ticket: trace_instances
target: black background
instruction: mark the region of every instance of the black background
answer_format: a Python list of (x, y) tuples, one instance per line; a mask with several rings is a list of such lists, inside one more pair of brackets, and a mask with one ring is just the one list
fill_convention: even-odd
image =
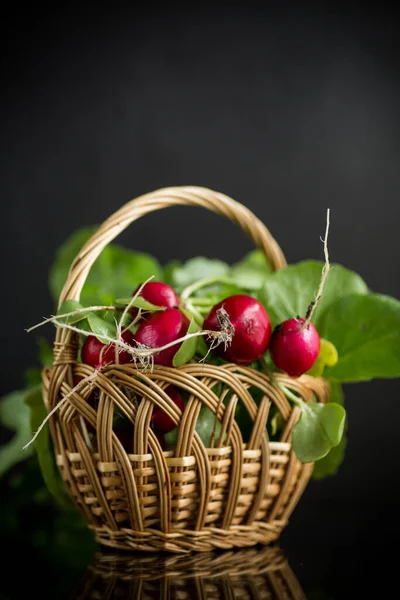
[[(36, 7), (35, 12), (16, 14), (3, 21), (1, 97), (1, 120), (2, 294), (1, 390), (6, 393), (22, 385), (24, 369), (35, 364), (35, 338), (23, 330), (53, 310), (47, 286), (47, 272), (59, 244), (78, 227), (99, 223), (132, 197), (166, 185), (201, 185), (222, 191), (248, 206), (266, 223), (291, 262), (309, 258), (323, 259), (320, 238), (324, 231), (327, 206), (331, 208), (330, 255), (333, 260), (359, 272), (373, 290), (400, 298), (398, 226), (400, 189), (400, 93), (399, 22), (394, 13), (387, 10), (317, 10), (234, 8), (193, 10), (170, 4), (164, 9), (101, 8), (60, 9), (52, 12)], [(343, 597), (350, 584), (357, 590), (368, 572), (369, 584), (381, 581), (389, 557), (386, 545), (398, 529), (396, 489), (400, 454), (397, 442), (400, 416), (398, 380), (345, 386), (349, 421), (349, 440), (345, 463), (335, 479), (310, 483), (281, 540), (297, 576), (306, 589), (320, 588), (333, 597)], [(202, 210), (181, 208), (152, 215), (135, 224), (117, 240), (124, 245), (153, 253), (162, 261), (204, 254), (233, 262), (251, 248), (249, 241), (232, 224)]]

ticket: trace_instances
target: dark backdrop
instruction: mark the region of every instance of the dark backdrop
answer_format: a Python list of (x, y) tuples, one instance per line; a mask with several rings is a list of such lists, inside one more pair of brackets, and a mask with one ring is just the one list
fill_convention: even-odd
[[(333, 260), (359, 272), (374, 290), (400, 298), (398, 226), (400, 189), (400, 78), (398, 19), (389, 10), (357, 12), (235, 9), (195, 11), (168, 4), (168, 10), (91, 9), (24, 12), (8, 18), (2, 40), (1, 119), (2, 293), (1, 387), (5, 393), (22, 385), (23, 369), (35, 362), (35, 339), (23, 331), (53, 309), (47, 287), (47, 272), (57, 247), (75, 228), (100, 222), (132, 197), (162, 186), (186, 184), (203, 185), (225, 192), (254, 210), (275, 235), (290, 262), (308, 258), (323, 259), (319, 237), (324, 232), (326, 209), (331, 208), (330, 255)], [(391, 516), (398, 503), (395, 491), (400, 455), (397, 442), (400, 412), (398, 381), (380, 381), (346, 388), (349, 423), (348, 455), (339, 475), (329, 481), (310, 484), (283, 537), (299, 577), (317, 583), (330, 577), (335, 594), (348, 579), (357, 584), (364, 568), (373, 573), (386, 551), (382, 546), (397, 525)], [(146, 217), (117, 240), (133, 248), (153, 253), (162, 261), (202, 254), (234, 262), (251, 247), (241, 232), (228, 223), (199, 209), (174, 209)], [(371, 552), (370, 540), (378, 541)]]

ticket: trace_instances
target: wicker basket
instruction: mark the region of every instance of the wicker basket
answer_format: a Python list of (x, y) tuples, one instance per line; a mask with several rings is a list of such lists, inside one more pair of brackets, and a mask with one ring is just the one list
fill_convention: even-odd
[[(51, 418), (50, 425), (58, 466), (70, 494), (100, 543), (114, 548), (149, 551), (164, 550), (175, 552), (202, 551), (267, 544), (278, 538), (309, 480), (313, 465), (300, 463), (291, 449), (291, 432), (299, 416), (299, 408), (291, 406), (279, 388), (265, 375), (250, 368), (232, 365), (187, 364), (179, 368), (155, 366), (153, 371), (144, 371), (132, 364), (107, 366), (97, 377), (95, 383), (99, 396), (98, 410), (94, 410), (86, 400), (91, 390), (89, 384), (70, 397)], [(265, 253), (275, 270), (285, 265), (285, 259), (278, 245), (264, 225), (248, 209), (223, 194), (199, 187), (173, 187), (152, 192), (129, 202), (107, 220), (84, 246), (73, 263), (60, 298), (60, 304), (67, 299), (78, 299), (89, 270), (105, 246), (134, 221), (150, 212), (177, 205), (201, 206), (226, 216), (239, 225)], [(56, 331), (53, 368), (43, 370), (44, 398), (48, 412), (72, 389), (74, 378), (88, 376), (94, 369), (77, 361), (77, 341), (74, 333), (64, 328)], [(150, 426), (153, 405), (159, 405), (179, 426), (179, 438), (175, 452), (164, 452)], [(327, 401), (329, 389), (325, 380), (306, 376), (295, 379), (278, 374), (276, 378), (307, 401), (318, 399), (321, 403)], [(194, 428), (202, 403), (212, 410), (221, 424), (221, 435), (212, 448), (205, 448)], [(134, 424), (133, 454), (127, 454), (113, 430), (113, 416), (115, 406)], [(279, 441), (269, 442), (266, 426), (269, 411), (272, 404), (280, 411), (285, 425)], [(245, 445), (234, 417), (237, 402), (242, 402), (253, 423), (251, 437)], [(191, 394), (183, 415), (164, 390), (170, 383)], [(81, 417), (97, 431), (97, 448), (91, 449), (85, 441)], [(128, 397), (132, 392), (142, 399), (137, 410)], [(248, 388), (259, 390), (263, 399), (256, 403)], [(225, 404), (223, 399), (229, 390), (231, 399)], [(221, 391), (219, 398), (214, 391), (217, 385)]]
[(104, 553), (98, 553), (70, 600), (87, 600), (114, 599), (135, 600), (139, 598), (149, 600), (169, 599), (192, 600), (225, 600), (229, 599), (252, 600), (305, 600), (305, 595), (281, 550), (274, 545), (262, 549), (252, 548), (241, 550), (220, 552), (196, 553), (189, 557), (180, 555), (148, 555)]

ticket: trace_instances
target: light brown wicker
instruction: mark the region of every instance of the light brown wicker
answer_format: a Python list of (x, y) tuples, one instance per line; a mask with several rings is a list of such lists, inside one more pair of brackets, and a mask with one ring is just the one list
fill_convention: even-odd
[[(71, 496), (81, 511), (99, 543), (115, 548), (147, 551), (164, 550), (175, 552), (202, 551), (267, 544), (278, 538), (310, 477), (313, 465), (300, 463), (292, 451), (291, 433), (300, 409), (291, 406), (282, 392), (268, 376), (250, 368), (229, 364), (222, 366), (192, 363), (176, 368), (155, 366), (153, 371), (144, 371), (134, 365), (111, 365), (102, 370), (93, 385), (99, 390), (99, 404), (96, 412), (86, 400), (92, 390), (89, 384), (70, 397), (51, 418), (50, 425), (58, 466)], [(152, 192), (129, 202), (107, 220), (84, 246), (71, 266), (60, 300), (78, 299), (89, 270), (103, 248), (131, 223), (149, 212), (176, 205), (200, 206), (224, 215), (239, 225), (265, 253), (275, 270), (286, 264), (283, 253), (264, 225), (245, 207), (222, 194), (201, 187), (173, 187)], [(94, 369), (77, 361), (77, 341), (74, 333), (64, 328), (57, 330), (54, 346), (54, 363), (52, 369), (43, 370), (43, 389), (48, 412), (72, 389), (74, 378), (88, 376)], [(153, 405), (160, 406), (180, 428), (176, 451), (163, 452), (150, 424)], [(316, 398), (324, 403), (330, 390), (324, 380), (306, 376), (296, 379), (277, 374), (276, 379), (308, 401)], [(194, 428), (202, 403), (211, 409), (222, 425), (221, 434), (211, 448), (205, 448)], [(127, 454), (113, 430), (113, 418), (115, 406), (134, 424), (133, 454)], [(270, 442), (265, 424), (272, 404), (280, 411), (285, 424), (280, 441)], [(251, 437), (245, 445), (239, 427), (234, 418), (237, 402), (242, 403), (253, 421)], [(188, 392), (190, 396), (183, 415), (164, 390), (170, 383)], [(80, 416), (96, 430), (98, 447), (92, 449), (86, 444)], [(137, 409), (129, 398), (133, 392), (141, 401)], [(254, 390), (260, 390), (262, 399), (256, 403), (252, 395)], [(222, 402), (229, 391), (229, 402)], [(219, 397), (215, 392), (218, 383)]]
[(213, 600), (265, 600), (269, 599), (284, 600), (305, 600), (305, 595), (285, 556), (277, 546), (272, 545), (265, 548), (252, 548), (232, 551), (218, 552), (195, 553), (190, 556), (159, 554), (145, 555), (136, 553), (132, 554), (98, 553), (73, 594), (70, 600), (92, 600), (119, 598), (126, 600), (148, 599)]

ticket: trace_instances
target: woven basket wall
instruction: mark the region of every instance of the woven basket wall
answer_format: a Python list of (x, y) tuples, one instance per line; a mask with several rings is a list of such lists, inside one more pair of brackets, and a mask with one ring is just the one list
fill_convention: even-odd
[[(267, 544), (278, 538), (309, 480), (313, 465), (300, 463), (292, 451), (291, 434), (299, 415), (299, 409), (291, 406), (281, 391), (267, 376), (253, 369), (230, 364), (220, 366), (193, 363), (177, 368), (155, 366), (152, 371), (144, 371), (133, 364), (109, 365), (99, 373), (93, 385), (97, 389), (99, 401), (97, 411), (86, 400), (94, 388), (88, 384), (70, 397), (51, 418), (50, 425), (58, 466), (70, 494), (100, 543), (114, 548), (149, 551), (164, 550), (175, 552), (202, 551)], [(275, 270), (286, 264), (282, 251), (265, 226), (247, 208), (222, 194), (200, 187), (177, 187), (158, 190), (131, 201), (110, 217), (84, 246), (71, 266), (59, 303), (67, 299), (78, 299), (90, 268), (105, 246), (134, 221), (150, 212), (177, 205), (200, 206), (224, 215), (240, 226), (265, 253)], [(72, 389), (74, 378), (90, 375), (94, 369), (77, 361), (77, 335), (66, 329), (58, 329), (54, 345), (54, 363), (52, 368), (43, 370), (44, 399), (48, 412)], [(163, 452), (150, 424), (154, 405), (161, 407), (180, 428), (176, 451)], [(297, 379), (277, 374), (276, 379), (308, 401), (327, 401), (329, 390), (325, 381), (305, 375)], [(202, 403), (212, 410), (221, 424), (221, 434), (211, 448), (205, 448), (194, 428)], [(123, 412), (133, 425), (132, 453), (127, 453), (113, 430), (113, 416), (116, 409)], [(269, 441), (266, 426), (269, 411), (273, 405), (280, 411), (285, 425), (279, 441)], [(236, 404), (241, 402), (253, 422), (251, 435), (245, 445), (235, 417)], [(164, 390), (170, 383), (191, 395), (182, 414)], [(93, 449), (87, 444), (82, 419), (97, 432), (97, 446)], [(141, 399), (137, 409), (131, 401), (132, 394)], [(259, 391), (257, 403), (249, 392)], [(223, 402), (229, 391), (229, 402)]]
[(224, 552), (196, 553), (189, 556), (163, 554), (164, 558), (159, 555), (117, 554), (98, 553), (70, 600), (98, 600), (102, 599), (147, 600), (171, 599), (190, 600), (270, 600), (305, 600), (304, 592), (280, 549), (274, 545), (262, 549), (256, 548)]

